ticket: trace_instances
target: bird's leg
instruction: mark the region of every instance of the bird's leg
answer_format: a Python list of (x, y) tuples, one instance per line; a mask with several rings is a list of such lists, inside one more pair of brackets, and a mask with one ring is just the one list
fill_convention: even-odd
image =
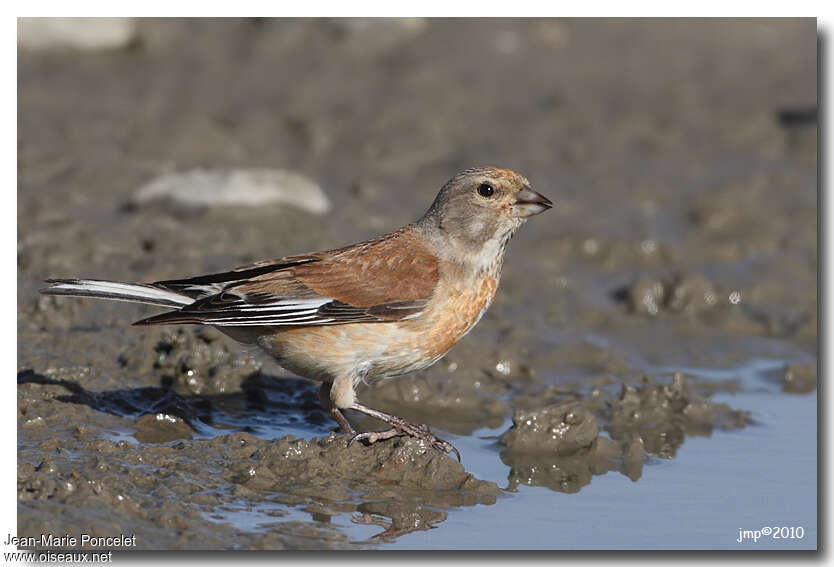
[(356, 432), (350, 424), (342, 412), (337, 408), (334, 407), (330, 409), (330, 414), (339, 425), (342, 432), (352, 437), (356, 435)]
[(340, 427), (341, 431), (351, 437), (355, 436), (356, 432), (344, 415), (338, 408), (333, 405), (330, 396), (331, 384), (327, 383), (323, 383), (320, 388), (319, 393), (320, 402), (323, 408), (327, 410)]
[(391, 429), (356, 434), (350, 439), (349, 444), (359, 440), (364, 440), (371, 444), (378, 441), (402, 435), (407, 435), (425, 441), (434, 448), (445, 453), (453, 452), (460, 462), (460, 454), (454, 446), (448, 442), (434, 436), (426, 425), (416, 425), (396, 416), (364, 406), (355, 401), (349, 408), (385, 422), (391, 425)]

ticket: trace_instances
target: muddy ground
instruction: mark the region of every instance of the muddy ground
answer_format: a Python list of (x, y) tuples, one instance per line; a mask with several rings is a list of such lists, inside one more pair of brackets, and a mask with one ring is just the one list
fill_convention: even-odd
[[(436, 527), (465, 507), (491, 506), (497, 518), (521, 485), (540, 486), (543, 496), (575, 494), (601, 474), (622, 474), (639, 483), (644, 467), (676, 457), (688, 438), (755, 424), (755, 408), (712, 401), (714, 393), (744, 390), (738, 380), (715, 380), (687, 368), (731, 368), (762, 357), (782, 365), (762, 379), (781, 382), (784, 396), (811, 396), (816, 388), (817, 332), (816, 23), (812, 20), (452, 20), (257, 20), (141, 21), (125, 47), (99, 51), (22, 49), (18, 69), (18, 534), (136, 534), (139, 549), (370, 548)], [(209, 272), (261, 259), (345, 245), (397, 227), (420, 216), (442, 183), (461, 168), (490, 164), (517, 169), (557, 206), (526, 224), (511, 243), (498, 297), (477, 328), (431, 369), (359, 393), (366, 403), (427, 424), (455, 444), (481, 443), (459, 462), (411, 440), (393, 439), (370, 447), (347, 445), (318, 406), (315, 386), (285, 372), (255, 351), (239, 347), (211, 329), (130, 327), (130, 323), (155, 311), (145, 306), (38, 296), (42, 279), (69, 275), (147, 282)], [(281, 167), (317, 182), (334, 206), (323, 216), (285, 206), (192, 206), (162, 201), (135, 203), (136, 190), (159, 175), (182, 170)], [(482, 480), (466, 466), (487, 460), (508, 470), (505, 482)], [(346, 525), (371, 526), (360, 539)]]

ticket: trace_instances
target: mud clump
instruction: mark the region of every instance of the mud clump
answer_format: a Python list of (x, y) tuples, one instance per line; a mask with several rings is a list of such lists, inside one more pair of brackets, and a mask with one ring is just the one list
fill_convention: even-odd
[(785, 366), (782, 376), (782, 391), (786, 393), (794, 393), (803, 394), (813, 392), (817, 387), (817, 368), (815, 364), (793, 364)]
[(741, 428), (751, 422), (749, 412), (733, 409), (728, 404), (714, 402), (698, 393), (695, 388), (687, 383), (681, 373), (677, 373), (670, 384), (656, 383), (651, 377), (645, 376), (639, 386), (623, 385), (619, 397), (603, 401), (600, 406), (600, 415), (605, 424), (605, 429), (613, 439), (621, 441), (639, 437), (643, 441), (648, 452), (664, 458), (672, 458), (687, 435), (710, 436), (715, 428), (726, 430)]
[(677, 313), (693, 316), (701, 315), (712, 312), (718, 301), (718, 293), (711, 281), (699, 274), (685, 274), (666, 279), (645, 276), (640, 278), (632, 284), (614, 292), (614, 298), (624, 303), (630, 313), (647, 316), (656, 316), (662, 312)]
[(229, 479), (243, 487), (254, 490), (272, 490), (295, 487), (295, 494), (337, 500), (346, 496), (352, 490), (367, 492), (380, 499), (401, 497), (405, 494), (423, 494), (425, 505), (442, 507), (494, 503), (499, 488), (493, 483), (479, 480), (469, 473), (455, 460), (427, 446), (424, 442), (408, 437), (401, 437), (367, 446), (357, 443), (347, 446), (347, 437), (333, 434), (325, 438), (297, 439), (289, 436), (267, 443), (255, 441), (239, 433), (240, 446), (233, 449), (237, 454), (233, 465), (226, 474)]
[(666, 288), (662, 281), (645, 278), (641, 278), (628, 289), (623, 291), (627, 301), (628, 307), (631, 313), (650, 315), (657, 315), (665, 302)]
[(666, 302), (667, 308), (672, 311), (688, 314), (697, 314), (710, 311), (718, 302), (718, 294), (712, 282), (700, 274), (689, 274), (676, 278), (672, 284)]
[(613, 470), (618, 471), (635, 481), (641, 477), (643, 463), (646, 457), (641, 440), (634, 439), (626, 443), (618, 443), (599, 435), (600, 427), (595, 415), (580, 403), (572, 402), (536, 410), (517, 411), (513, 419), (513, 426), (503, 434), (499, 442), (504, 448), (501, 453), (501, 460), (510, 467), (509, 488), (514, 489), (520, 484), (544, 486), (560, 492), (575, 493), (591, 482), (593, 475), (601, 475)]
[(580, 404), (565, 404), (532, 411), (516, 411), (513, 420), (513, 425), (501, 438), (501, 444), (511, 448), (514, 452), (562, 455), (573, 453), (580, 449), (587, 448), (598, 436), (600, 428), (594, 415)]
[[(760, 267), (762, 273), (742, 285), (738, 284), (731, 287), (718, 284), (698, 273), (686, 273), (667, 277), (651, 275), (643, 275), (631, 283), (614, 290), (610, 295), (629, 314), (648, 318), (681, 316), (714, 327), (741, 333), (781, 337), (815, 335), (816, 319), (816, 303), (814, 297), (797, 301), (791, 294), (792, 290), (775, 281), (775, 267), (772, 272)], [(783, 270), (792, 274), (800, 271), (786, 261)]]
[(192, 435), (191, 427), (180, 417), (163, 413), (142, 415), (136, 422), (136, 431), (133, 436), (139, 441), (145, 443), (160, 443), (182, 439), (190, 439)]

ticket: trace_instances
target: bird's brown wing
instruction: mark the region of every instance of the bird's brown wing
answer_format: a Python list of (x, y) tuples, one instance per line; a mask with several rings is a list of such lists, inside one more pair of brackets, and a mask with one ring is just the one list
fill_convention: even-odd
[(139, 321), (135, 324), (199, 323), (223, 326), (327, 325), (361, 322), (379, 322), (400, 320), (418, 315), (433, 294), (438, 278), (437, 260), (422, 244), (411, 229), (407, 228), (374, 240), (331, 251), (290, 257), (243, 267), (223, 273), (180, 280), (156, 282), (159, 287), (193, 295), (195, 302), (181, 309)]

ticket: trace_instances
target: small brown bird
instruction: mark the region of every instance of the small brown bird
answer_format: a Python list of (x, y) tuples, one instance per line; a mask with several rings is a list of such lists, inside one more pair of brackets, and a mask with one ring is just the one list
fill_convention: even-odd
[[(451, 444), (435, 437), (428, 428), (360, 404), (354, 389), (361, 380), (368, 383), (426, 368), (442, 357), (477, 323), (492, 301), (498, 286), (506, 246), (517, 229), (529, 217), (552, 207), (552, 201), (532, 190), (526, 178), (511, 170), (488, 167), (465, 170), (445, 183), (427, 212), (417, 221), (391, 233), (347, 247), (265, 261), (216, 274), (144, 284), (75, 279), (49, 279), (45, 294), (94, 297), (171, 307), (172, 311), (138, 321), (135, 325), (178, 324), (212, 325), (241, 343), (258, 345), (283, 367), (303, 377), (322, 382), (320, 397), (323, 404), (350, 439), (371, 442), (405, 434), (424, 440), (437, 449), (461, 456)], [(389, 423), (390, 429), (357, 434), (341, 412), (349, 408)]]

